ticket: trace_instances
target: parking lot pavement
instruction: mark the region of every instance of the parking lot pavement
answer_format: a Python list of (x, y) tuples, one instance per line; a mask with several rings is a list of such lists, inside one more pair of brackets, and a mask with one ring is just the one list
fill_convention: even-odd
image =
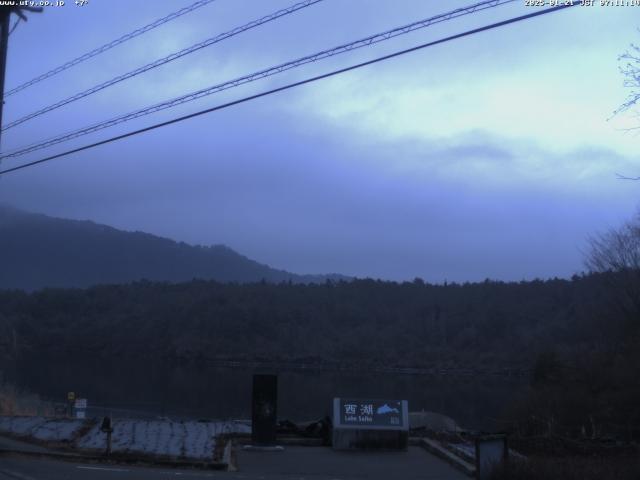
[(460, 480), (469, 478), (447, 463), (418, 447), (411, 447), (405, 452), (345, 452), (335, 451), (327, 447), (298, 447), (290, 446), (279, 452), (249, 451), (239, 449), (237, 463), (239, 473), (250, 475), (257, 474), (264, 475), (264, 478), (303, 478), (314, 479), (323, 478), (339, 480), (364, 479), (389, 479)]

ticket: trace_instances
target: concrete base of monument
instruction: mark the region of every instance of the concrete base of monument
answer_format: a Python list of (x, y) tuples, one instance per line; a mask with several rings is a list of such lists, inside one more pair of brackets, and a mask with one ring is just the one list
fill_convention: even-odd
[(355, 429), (351, 428), (347, 429), (333, 428), (332, 446), (334, 450), (393, 450), (406, 451), (408, 447), (409, 441), (408, 431), (392, 430)]
[(280, 445), (253, 445), (249, 444), (247, 445), (243, 445), (242, 448), (244, 451), (267, 452), (280, 452), (284, 451), (284, 447)]

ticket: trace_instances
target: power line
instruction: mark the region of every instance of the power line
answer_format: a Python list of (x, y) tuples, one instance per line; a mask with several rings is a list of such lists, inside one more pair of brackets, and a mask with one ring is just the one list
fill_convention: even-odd
[(194, 52), (232, 37), (241, 33), (295, 12), (320, 2), (323, 0), (305, 0), (273, 13), (221, 34), (203, 41), (126, 73), (99, 84), (65, 99), (43, 108), (7, 124), (2, 130), (7, 130), (41, 115), (49, 112), (93, 94), (126, 80), (151, 70)]
[(11, 35), (17, 27), (19, 23), (20, 23), (22, 19), (19, 16), (18, 19), (14, 22), (13, 26), (9, 31), (9, 35)]
[(213, 112), (303, 85), (351, 71), (436, 45), (482, 32), (558, 11), (578, 4), (567, 3), (563, 5), (536, 11), (528, 14), (512, 18), (467, 31), (406, 49), (340, 69), (292, 83), (233, 101), (146, 127), (57, 154), (21, 165), (0, 171), (0, 175), (2, 175), (30, 167), (56, 159), (123, 139)]
[(258, 80), (310, 63), (394, 38), (428, 26), (480, 11), (510, 3), (517, 0), (486, 0), (475, 4), (421, 20), (358, 40), (322, 51), (228, 81), (141, 109), (86, 127), (39, 142), (15, 149), (8, 153), (0, 155), (0, 159), (17, 157), (111, 127), (115, 125), (201, 98), (212, 94)]
[(199, 0), (192, 4), (157, 20), (145, 26), (139, 28), (114, 40), (61, 65), (26, 82), (17, 86), (5, 93), (5, 98), (33, 85), (62, 72), (91, 58), (107, 51), (114, 47), (145, 33), (181, 16), (187, 14), (216, 0)]

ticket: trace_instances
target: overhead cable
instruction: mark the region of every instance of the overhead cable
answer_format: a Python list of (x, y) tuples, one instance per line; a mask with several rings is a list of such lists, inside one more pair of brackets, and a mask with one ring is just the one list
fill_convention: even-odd
[(517, 0), (487, 0), (466, 7), (460, 8), (379, 33), (345, 44), (325, 50), (275, 66), (199, 90), (104, 121), (63, 134), (1, 154), (0, 159), (17, 157), (89, 134), (147, 115), (202, 98), (206, 96), (281, 73), (304, 65), (360, 48), (368, 46), (442, 22), (483, 10), (513, 2)]
[(0, 171), (0, 175), (6, 174), (31, 167), (76, 153), (87, 150), (163, 127), (250, 101), (290, 89), (361, 68), (433, 46), (482, 32), (558, 11), (577, 5), (569, 3), (558, 6), (535, 11), (531, 13), (491, 24), (416, 46), (343, 68), (302, 80), (226, 103), (143, 128), (86, 145), (14, 167)]
[(81, 99), (124, 81), (161, 66), (180, 58), (254, 28), (320, 2), (324, 0), (305, 0), (291, 6), (268, 15), (221, 34), (198, 43), (189, 47), (156, 60), (150, 63), (101, 83), (22, 117), (2, 127), (2, 132), (39, 116)]
[(145, 33), (181, 16), (187, 14), (216, 0), (199, 0), (192, 4), (157, 20), (145, 26), (139, 28), (116, 39), (75, 58), (30, 80), (19, 85), (4, 93), (5, 98), (62, 72), (91, 58), (107, 51), (125, 42)]

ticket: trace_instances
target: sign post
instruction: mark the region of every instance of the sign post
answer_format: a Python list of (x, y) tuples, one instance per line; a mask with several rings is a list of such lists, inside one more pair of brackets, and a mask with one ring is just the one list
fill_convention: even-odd
[(111, 417), (106, 415), (103, 419), (101, 426), (101, 431), (107, 434), (106, 450), (105, 455), (108, 456), (111, 454), (112, 436), (113, 429)]
[(72, 418), (73, 414), (73, 408), (76, 396), (75, 397), (75, 392), (71, 391), (67, 393), (67, 416)]
[(74, 406), (75, 414), (75, 418), (80, 419), (85, 419), (86, 417), (87, 399), (85, 398), (76, 398)]
[(404, 400), (386, 400), (342, 398), (334, 398), (333, 405), (333, 448), (338, 450), (353, 449), (373, 449), (406, 450), (408, 446), (409, 419), (408, 410), (408, 402)]

